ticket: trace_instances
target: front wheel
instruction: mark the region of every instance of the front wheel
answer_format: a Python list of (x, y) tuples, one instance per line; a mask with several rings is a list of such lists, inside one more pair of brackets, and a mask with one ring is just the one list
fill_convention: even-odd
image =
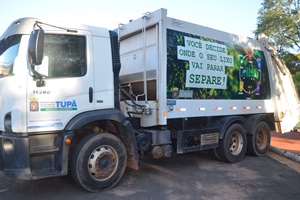
[(270, 146), (270, 142), (271, 138), (270, 133), (270, 129), (268, 125), (264, 122), (259, 122), (254, 131), (251, 135), (248, 135), (248, 147), (247, 151), (252, 155), (257, 156), (262, 156), (266, 154)]
[(80, 141), (74, 151), (71, 164), (71, 170), (73, 178), (77, 184), (81, 186), (85, 189), (91, 192), (97, 192), (112, 188), (117, 184), (123, 175), (125, 170), (127, 161), (127, 157), (126, 150), (123, 144), (119, 138), (111, 134), (107, 133), (95, 133), (85, 137), (84, 139)]
[(238, 162), (243, 159), (244, 156), (246, 151), (247, 141), (246, 134), (244, 128), (239, 124), (234, 124), (229, 127), (225, 133), (224, 137), (219, 143), (218, 153), (220, 157), (223, 161), (229, 162), (231, 163)]

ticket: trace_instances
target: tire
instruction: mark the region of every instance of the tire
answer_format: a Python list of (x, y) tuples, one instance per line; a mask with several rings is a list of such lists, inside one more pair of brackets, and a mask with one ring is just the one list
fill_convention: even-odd
[(127, 157), (126, 150), (123, 144), (119, 138), (111, 134), (107, 133), (94, 133), (87, 136), (80, 141), (76, 147), (73, 154), (71, 164), (71, 171), (74, 181), (88, 191), (93, 192), (98, 192), (109, 189), (115, 186), (119, 181), (123, 175), (126, 167), (127, 161)]
[(210, 157), (215, 160), (221, 161), (222, 160), (219, 155), (218, 152), (219, 151), (215, 148), (213, 149), (211, 149), (207, 150)]
[(219, 144), (218, 153), (221, 159), (226, 162), (233, 163), (238, 162), (242, 160), (245, 154), (247, 145), (247, 139), (245, 131), (243, 127), (239, 124), (232, 124), (226, 131), (223, 139), (219, 141)]
[(270, 129), (266, 122), (260, 122), (256, 127), (252, 135), (247, 135), (247, 151), (250, 155), (259, 156), (263, 156), (266, 154), (270, 147), (270, 139), (271, 141)]

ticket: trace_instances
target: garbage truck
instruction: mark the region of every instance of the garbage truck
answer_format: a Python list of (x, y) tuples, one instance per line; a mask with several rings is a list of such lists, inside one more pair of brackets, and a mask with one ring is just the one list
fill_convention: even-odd
[(140, 18), (118, 26), (116, 30), (110, 30), (94, 26), (45, 21), (34, 18), (24, 18), (13, 21), (0, 38), (0, 170), (9, 177), (21, 180), (35, 180), (71, 174), (75, 182), (90, 192), (98, 192), (112, 188), (119, 182), (127, 166), (138, 170), (138, 164), (141, 154), (156, 159), (165, 159), (173, 155), (205, 150), (212, 158), (222, 161), (232, 163), (241, 161), (246, 154), (257, 156), (264, 156), (270, 147), (270, 130), (282, 133), (291, 130), (299, 120), (299, 99), (289, 71), (266, 36), (260, 35), (255, 39), (239, 36), (166, 16), (168, 11), (162, 8), (156, 11), (143, 13)]

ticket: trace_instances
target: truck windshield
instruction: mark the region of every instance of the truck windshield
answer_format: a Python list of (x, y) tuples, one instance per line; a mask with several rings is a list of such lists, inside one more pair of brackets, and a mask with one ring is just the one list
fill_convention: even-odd
[(0, 41), (0, 78), (7, 77), (5, 76), (13, 75), (13, 70), (14, 62), (18, 54), (21, 37), (23, 35), (15, 35), (8, 37)]

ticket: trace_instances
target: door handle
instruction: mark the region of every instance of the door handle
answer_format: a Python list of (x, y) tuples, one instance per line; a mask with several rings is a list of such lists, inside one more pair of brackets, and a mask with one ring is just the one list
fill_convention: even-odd
[(91, 87), (89, 87), (89, 103), (92, 103), (93, 101), (93, 88)]

